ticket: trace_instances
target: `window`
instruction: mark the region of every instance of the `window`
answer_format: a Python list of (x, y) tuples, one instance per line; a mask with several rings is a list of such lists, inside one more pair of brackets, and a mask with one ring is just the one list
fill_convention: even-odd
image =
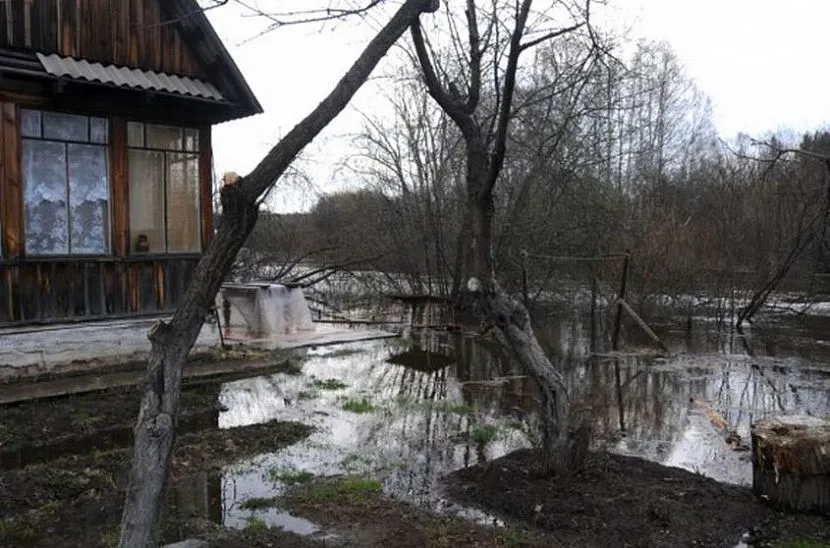
[(198, 130), (134, 122), (128, 122), (128, 133), (130, 193), (130, 227), (133, 253), (180, 253), (197, 252), (201, 251), (200, 226), (200, 194), (198, 144)]
[(109, 249), (109, 190), (107, 144), (108, 140), (108, 120), (101, 118), (26, 109), (21, 109), (21, 123), (25, 226), (25, 251), (31, 255), (106, 254)]

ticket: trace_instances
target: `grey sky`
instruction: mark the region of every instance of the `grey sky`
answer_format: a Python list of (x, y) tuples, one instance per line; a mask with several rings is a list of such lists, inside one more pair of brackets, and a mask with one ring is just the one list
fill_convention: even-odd
[[(604, 12), (605, 20), (614, 20), (620, 29), (630, 29), (632, 36), (663, 39), (670, 43), (692, 78), (713, 101), (716, 126), (727, 139), (742, 131), (753, 135), (784, 128), (800, 131), (822, 127), (830, 120), (830, 74), (824, 63), (829, 44), (830, 2), (816, 0), (664, 0), (610, 0), (617, 5)], [(347, 69), (373, 34), (371, 27), (364, 24), (342, 24), (335, 27), (304, 26), (286, 27), (251, 40), (264, 23), (243, 16), (239, 9), (231, 5), (207, 13), (265, 109), (264, 115), (220, 125), (214, 131), (215, 168), (219, 174), (230, 169), (245, 174), (283, 134), (315, 107)], [(360, 129), (360, 111), (375, 111), (383, 103), (377, 99), (383, 84), (383, 79), (370, 82), (357, 96), (352, 107), (345, 112), (306, 150), (301, 167), (312, 178), (315, 188), (302, 193), (281, 184), (269, 202), (272, 208), (283, 212), (309, 206), (315, 192), (344, 188), (349, 177), (335, 174), (335, 168), (348, 151), (349, 133)]]

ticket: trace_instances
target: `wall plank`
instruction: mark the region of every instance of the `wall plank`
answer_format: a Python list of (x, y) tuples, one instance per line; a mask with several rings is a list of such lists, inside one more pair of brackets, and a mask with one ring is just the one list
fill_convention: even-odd
[(112, 213), (112, 234), (113, 250), (116, 256), (124, 257), (128, 256), (130, 251), (129, 228), (129, 180), (127, 144), (127, 123), (125, 118), (115, 117), (111, 119), (110, 150), (110, 170), (112, 203), (111, 207)]
[(60, 32), (61, 36), (60, 53), (67, 56), (74, 56), (78, 55), (78, 4), (79, 0), (60, 0), (61, 3), (60, 8), (61, 17), (60, 26), (61, 30)]
[(10, 0), (12, 21), (12, 45), (22, 46), (25, 45), (25, 21), (22, 15), (26, 12), (24, 0)]
[(213, 202), (212, 198), (213, 184), (211, 131), (210, 127), (200, 129), (199, 135), (199, 144), (200, 148), (199, 163), (200, 195), (201, 225), (201, 231), (202, 251), (206, 249), (213, 235)]
[(23, 253), (22, 239), (23, 231), (23, 199), (20, 169), (20, 143), (17, 120), (18, 116), (18, 110), (15, 104), (7, 102), (2, 104), (3, 146), (4, 181), (5, 185), (3, 205), (5, 226), (6, 251), (8, 258), (17, 258)]

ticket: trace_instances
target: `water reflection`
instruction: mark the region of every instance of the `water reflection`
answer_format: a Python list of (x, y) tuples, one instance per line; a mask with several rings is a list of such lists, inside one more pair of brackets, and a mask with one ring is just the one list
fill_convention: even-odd
[[(218, 419), (222, 428), (276, 419), (301, 421), (316, 426), (316, 431), (303, 442), (224, 470), (222, 482), (224, 522), (240, 524), (251, 513), (238, 508), (246, 497), (272, 497), (283, 487), (272, 471), (305, 470), (317, 475), (355, 473), (380, 478), (386, 491), (409, 501), (436, 506), (441, 504), (441, 476), (456, 469), (492, 459), (534, 442), (538, 403), (536, 388), (497, 343), (447, 332), (416, 332), (405, 341), (374, 341), (308, 351), (301, 376), (273, 375), (225, 383), (219, 396), (225, 410)], [(615, 355), (607, 354), (607, 326), (574, 313), (549, 315), (538, 322), (537, 333), (550, 356), (565, 370), (574, 403), (592, 408), (597, 446), (698, 472), (726, 482), (745, 484), (752, 482), (748, 451), (735, 450), (747, 444), (751, 422), (774, 415), (803, 413), (817, 415), (830, 414), (830, 372), (810, 345), (805, 355), (767, 339), (757, 330), (741, 341), (696, 327), (690, 332), (657, 327), (661, 338), (677, 353), (668, 358), (637, 351)], [(344, 411), (345, 402), (365, 400), (375, 408), (368, 414)], [(626, 347), (629, 351), (643, 349), (636, 333), (628, 333)], [(288, 518), (277, 509), (262, 517), (275, 523)], [(342, 380), (346, 388), (325, 389), (326, 379)], [(812, 333), (815, 339), (822, 341), (825, 334)]]

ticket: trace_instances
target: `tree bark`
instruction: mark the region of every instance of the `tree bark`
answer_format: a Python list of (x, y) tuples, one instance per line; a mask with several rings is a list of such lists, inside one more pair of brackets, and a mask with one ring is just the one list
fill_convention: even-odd
[(130, 479), (121, 526), (120, 547), (133, 547), (157, 546), (160, 514), (163, 503), (175, 438), (175, 425), (179, 407), (182, 367), (223, 282), (240, 250), (256, 223), (260, 196), (274, 184), (300, 152), (348, 103), (392, 45), (423, 12), (433, 12), (439, 8), (439, 0), (407, 0), (370, 43), (328, 96), (278, 143), (249, 175), (223, 187), (221, 194), (223, 213), (221, 225), (197, 266), (181, 303), (170, 322), (158, 322), (148, 335), (151, 342), (146, 388), (134, 433), (135, 444)]

